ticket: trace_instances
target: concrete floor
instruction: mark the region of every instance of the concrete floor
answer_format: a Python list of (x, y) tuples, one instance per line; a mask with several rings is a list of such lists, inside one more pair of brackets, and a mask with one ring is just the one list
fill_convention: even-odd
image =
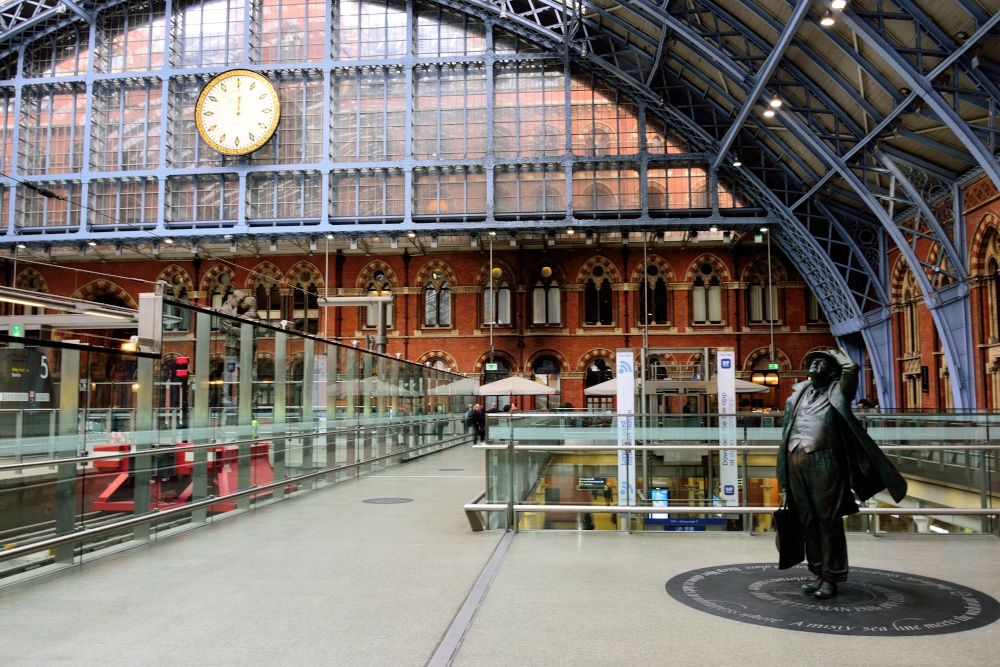
[[(456, 647), (455, 667), (571, 665), (771, 665), (979, 666), (996, 664), (1000, 625), (930, 637), (861, 637), (801, 633), (743, 623), (697, 611), (672, 599), (664, 590), (665, 581), (682, 572), (714, 565), (775, 561), (773, 539), (739, 534), (629, 534), (598, 531), (517, 533), (494, 559), (503, 532), (471, 532), (461, 506), (484, 487), (484, 454), (465, 445), (267, 508), (90, 562), (73, 569), (0, 589), (0, 664), (5, 666), (284, 665), (396, 666), (449, 664), (448, 636)], [(948, 580), (1000, 598), (1000, 541), (992, 538), (852, 536), (849, 544), (852, 564)], [(391, 504), (363, 503), (374, 498), (409, 498), (414, 502)], [(479, 575), (497, 565), (488, 589)]]

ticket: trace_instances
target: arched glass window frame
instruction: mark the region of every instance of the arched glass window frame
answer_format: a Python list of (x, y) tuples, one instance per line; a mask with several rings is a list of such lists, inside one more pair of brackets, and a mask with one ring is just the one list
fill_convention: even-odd
[(555, 275), (546, 278), (539, 274), (533, 282), (532, 293), (532, 315), (531, 322), (533, 327), (562, 326), (562, 291), (560, 283)]
[(590, 273), (584, 280), (582, 321), (584, 326), (608, 327), (614, 325), (616, 321), (615, 312), (615, 302), (613, 286), (610, 276), (602, 265), (597, 264), (591, 268)]
[[(378, 267), (370, 272), (365, 281), (364, 293), (369, 296), (389, 296), (392, 292), (392, 283), (387, 271)], [(362, 328), (367, 329), (375, 329), (377, 325), (378, 310), (379, 304), (370, 304), (363, 307), (363, 316), (361, 320)], [(386, 329), (393, 329), (394, 304), (387, 304), (386, 309)]]
[(781, 301), (779, 297), (778, 284), (773, 278), (773, 269), (769, 275), (766, 264), (761, 264), (755, 267), (751, 275), (747, 289), (747, 322), (752, 325), (759, 324), (778, 324), (782, 321), (781, 314)]
[(423, 295), (423, 328), (452, 329), (452, 304), (451, 285), (444, 271), (437, 269), (433, 269), (424, 284)]
[[(505, 272), (501, 272), (500, 276), (487, 282), (483, 288), (482, 311), (482, 321), (484, 326), (488, 326), (492, 323), (493, 327), (511, 327), (513, 322), (513, 292), (512, 283)], [(491, 319), (494, 311), (497, 315), (496, 319)]]
[[(660, 273), (660, 268), (655, 264), (650, 263), (646, 268), (643, 277), (639, 283), (636, 295), (636, 322), (638, 326), (669, 326), (673, 325), (671, 292), (668, 288), (666, 277)], [(647, 309), (647, 303), (652, 303), (652, 310)], [(650, 272), (655, 269), (655, 274)]]
[[(724, 313), (722, 287), (721, 280), (713, 266), (711, 272), (698, 272), (693, 281), (691, 295), (691, 321), (693, 325), (707, 325), (716, 326), (724, 324)], [(711, 266), (706, 263), (701, 266)]]

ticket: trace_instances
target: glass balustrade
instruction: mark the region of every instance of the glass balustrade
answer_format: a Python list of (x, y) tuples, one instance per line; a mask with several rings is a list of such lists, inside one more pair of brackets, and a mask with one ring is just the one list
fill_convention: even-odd
[[(727, 506), (720, 491), (719, 414), (636, 415), (633, 445), (619, 448), (617, 423), (624, 416), (581, 412), (488, 415), (488, 441), (484, 446), (487, 462), (487, 493), (477, 506), (486, 508), (490, 528), (597, 530), (627, 530), (653, 532), (771, 531), (771, 513), (781, 500), (774, 470), (782, 428), (782, 415), (772, 413), (738, 413), (738, 443), (734, 451), (738, 473), (737, 506)], [(878, 534), (895, 533), (975, 534), (997, 533), (996, 509), (1000, 495), (996, 447), (991, 440), (1000, 425), (997, 414), (907, 414), (871, 413), (858, 415), (872, 437), (908, 480), (909, 494), (898, 504), (884, 492), (862, 504), (860, 512), (845, 519), (848, 531)], [(622, 490), (634, 479), (633, 496)]]
[(0, 578), (51, 564), (68, 564), (169, 531), (181, 530), (397, 464), (471, 439), (463, 423), (467, 405), (475, 400), (461, 376), (363, 349), (163, 299), (161, 318), (167, 323), (158, 347), (132, 329), (83, 330), (53, 329), (43, 338), (6, 338), (0, 345), (0, 362), (6, 364), (0, 422)]

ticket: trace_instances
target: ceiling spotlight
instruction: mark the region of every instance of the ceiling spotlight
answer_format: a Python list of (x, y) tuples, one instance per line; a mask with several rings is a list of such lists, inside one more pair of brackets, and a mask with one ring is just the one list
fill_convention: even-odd
[(766, 117), (770, 118), (775, 116), (775, 112), (772, 108), (768, 108), (763, 112), (763, 116)]
[(782, 100), (776, 95), (769, 101), (769, 106), (775, 109), (782, 107)]
[(94, 240), (90, 240), (89, 242), (88, 240), (88, 245), (93, 247), (98, 245), (96, 241)]
[(26, 244), (22, 242), (23, 243), (18, 243), (17, 246), (18, 249), (25, 249), (27, 248)]
[(488, 233), (489, 236), (496, 236), (496, 231), (494, 230), (489, 230)]
[(175, 241), (171, 238), (165, 238), (164, 241), (164, 243), (169, 244), (173, 244), (174, 242)]
[(714, 224), (710, 226), (710, 232), (715, 233), (719, 232), (718, 231), (718, 229), (717, 225)]
[(820, 18), (820, 25), (827, 27), (834, 25), (835, 21), (833, 14), (829, 10)]
[(742, 163), (740, 159), (737, 154), (737, 156), (734, 156), (732, 164), (733, 167), (741, 167)]
[(762, 226), (759, 231), (762, 233), (764, 233), (768, 232), (768, 228), (766, 226)]
[(573, 227), (567, 227), (566, 232), (569, 235), (571, 235), (575, 233), (575, 231)]
[(335, 235), (331, 232), (326, 235), (327, 240), (331, 240), (335, 239)]
[(407, 235), (409, 238), (413, 238), (416, 237), (416, 232), (413, 230), (409, 230), (408, 232), (407, 230)]
[(836, 10), (841, 10), (845, 9), (848, 0), (832, 0), (831, 7)]

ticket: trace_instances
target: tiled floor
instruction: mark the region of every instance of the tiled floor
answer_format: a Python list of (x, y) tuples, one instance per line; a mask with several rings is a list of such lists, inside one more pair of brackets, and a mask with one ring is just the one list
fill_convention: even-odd
[[(773, 540), (739, 534), (626, 534), (603, 531), (515, 534), (474, 616), (463, 606), (504, 536), (499, 532), (472, 533), (460, 507), (483, 488), (483, 453), (466, 445), (261, 510), (0, 591), (0, 663), (6, 667), (26, 665), (114, 666), (119, 665), (344, 665), (401, 666), (445, 663), (451, 652), (435, 650), (457, 615), (462, 621), (448, 637), (463, 637), (453, 662), (457, 667), (559, 665), (773, 665), (979, 666), (996, 664), (1000, 626), (930, 637), (883, 638), (809, 634), (750, 625), (706, 614), (678, 603), (663, 591), (665, 582), (676, 574), (710, 565), (773, 561)], [(1000, 541), (993, 538), (850, 538), (851, 563), (947, 580), (1000, 597)], [(361, 501), (378, 498), (410, 498), (408, 503), (374, 504)]]

